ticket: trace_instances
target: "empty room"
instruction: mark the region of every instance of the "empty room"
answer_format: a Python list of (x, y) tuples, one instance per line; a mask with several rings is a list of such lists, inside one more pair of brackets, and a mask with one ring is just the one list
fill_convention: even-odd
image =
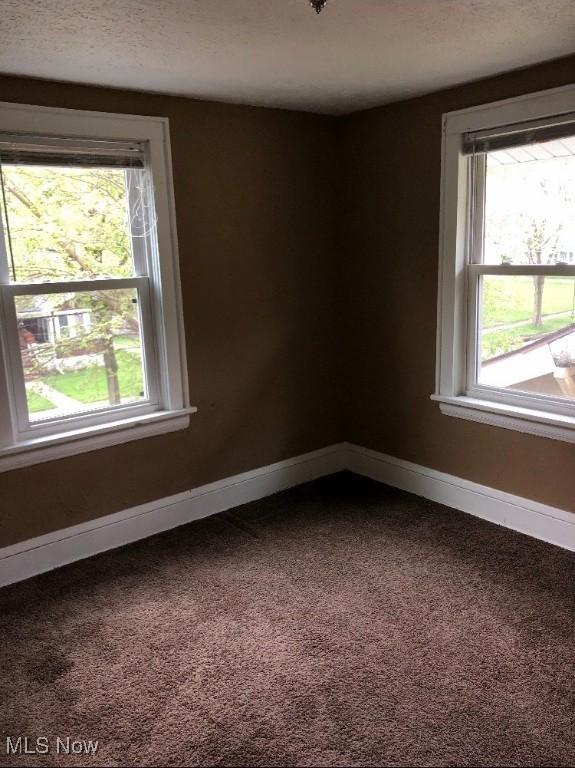
[(0, 0), (0, 766), (491, 766), (575, 766), (575, 2), (563, 0)]

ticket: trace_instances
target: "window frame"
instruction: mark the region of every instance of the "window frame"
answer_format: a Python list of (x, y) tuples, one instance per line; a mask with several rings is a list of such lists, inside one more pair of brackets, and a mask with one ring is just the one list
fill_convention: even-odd
[[(3, 313), (3, 320), (6, 330), (5, 347), (9, 371), (8, 383), (14, 425), (13, 434), (16, 444), (35, 437), (59, 434), (69, 429), (85, 427), (131, 417), (152, 413), (158, 410), (161, 400), (158, 378), (159, 363), (157, 358), (149, 278), (144, 275), (124, 278), (109, 278), (93, 280), (56, 281), (46, 283), (21, 284), (17, 283), (0, 284), (0, 303)], [(20, 348), (17, 344), (18, 334), (15, 298), (22, 296), (132, 289), (138, 292), (138, 300), (145, 372), (147, 381), (148, 397), (140, 402), (127, 404), (111, 405), (107, 407), (59, 416), (50, 417), (49, 413), (45, 418), (34, 420), (29, 418), (25, 389), (24, 373)]]
[[(171, 160), (168, 118), (139, 116), (43, 107), (0, 102), (0, 131), (17, 134), (39, 134), (46, 136), (142, 142), (146, 148), (146, 166), (153, 177), (153, 196), (156, 216), (155, 237), (150, 237), (134, 254), (134, 277), (27, 284), (10, 283), (7, 273), (0, 274), (0, 471), (187, 427), (190, 413), (197, 411), (189, 403), (189, 399)], [(132, 288), (138, 291), (149, 395), (145, 402), (112, 406), (106, 409), (63, 417), (30, 421), (22, 398), (23, 388), (13, 385), (14, 378), (23, 375), (17, 330), (14, 326), (14, 300), (17, 295), (56, 293), (64, 287), (70, 291), (97, 290), (105, 285), (106, 289)], [(8, 265), (3, 235), (0, 240), (4, 265)]]
[(436, 387), (432, 399), (438, 402), (443, 414), (569, 442), (575, 442), (575, 404), (564, 399), (483, 385), (477, 383), (479, 313), (481, 304), (479, 294), (480, 276), (484, 274), (542, 274), (546, 276), (575, 276), (575, 267), (568, 265), (486, 265), (481, 263), (480, 246), (482, 242), (485, 168), (485, 156), (464, 154), (463, 149), (464, 134), (471, 132), (511, 126), (533, 120), (551, 120), (575, 111), (575, 86), (570, 85), (444, 114), (442, 124), (442, 152), (439, 263)]

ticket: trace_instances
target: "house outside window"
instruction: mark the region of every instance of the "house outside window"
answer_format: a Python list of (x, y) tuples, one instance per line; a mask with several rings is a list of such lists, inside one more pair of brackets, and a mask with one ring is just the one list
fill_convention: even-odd
[(445, 414), (575, 443), (575, 88), (568, 87), (444, 115), (437, 381), (434, 396)]
[(81, 450), (187, 426), (191, 409), (188, 400), (167, 120), (25, 107), (0, 104), (0, 296), (2, 319), (0, 398), (0, 470)]

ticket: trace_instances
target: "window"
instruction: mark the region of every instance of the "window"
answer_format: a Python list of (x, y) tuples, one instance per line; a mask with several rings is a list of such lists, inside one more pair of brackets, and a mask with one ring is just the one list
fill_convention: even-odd
[(7, 468), (186, 426), (192, 409), (188, 406), (168, 143), (167, 120), (4, 105), (0, 105), (0, 297), (2, 317), (0, 396), (0, 468)]
[(449, 114), (444, 117), (438, 344), (438, 367), (436, 399), (444, 413), (575, 443), (575, 88), (569, 87)]

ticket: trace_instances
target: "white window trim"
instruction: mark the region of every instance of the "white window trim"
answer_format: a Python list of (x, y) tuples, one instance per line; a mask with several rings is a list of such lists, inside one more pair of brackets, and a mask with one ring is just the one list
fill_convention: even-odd
[[(555, 401), (543, 400), (541, 409), (532, 407), (535, 399), (482, 387), (467, 387), (469, 354), (468, 340), (468, 291), (466, 265), (474, 260), (470, 258), (469, 226), (471, 206), (468, 196), (470, 161), (462, 152), (462, 138), (465, 133), (557, 116), (575, 111), (575, 84), (448, 113), (443, 116), (438, 295), (436, 389), (431, 398), (438, 402), (443, 414), (568, 442), (575, 443), (575, 410), (573, 406), (562, 407)], [(575, 269), (566, 267), (564, 273), (575, 274)]]
[[(18, 431), (13, 408), (0, 406), (0, 472), (128, 441), (185, 428), (189, 425), (189, 416), (198, 409), (189, 405), (189, 398), (179, 266), (168, 118), (127, 115), (34, 106), (0, 102), (0, 130), (6, 132), (146, 142), (153, 179), (158, 253), (154, 261), (154, 275), (150, 285), (154, 294), (154, 342), (157, 348), (162, 397), (158, 408), (127, 409), (122, 419), (122, 409), (118, 408), (110, 420), (111, 413), (85, 418), (67, 430), (41, 429), (17, 439)], [(0, 404), (10, 403), (9, 344), (0, 342)], [(138, 278), (129, 278), (128, 282), (137, 283)]]

